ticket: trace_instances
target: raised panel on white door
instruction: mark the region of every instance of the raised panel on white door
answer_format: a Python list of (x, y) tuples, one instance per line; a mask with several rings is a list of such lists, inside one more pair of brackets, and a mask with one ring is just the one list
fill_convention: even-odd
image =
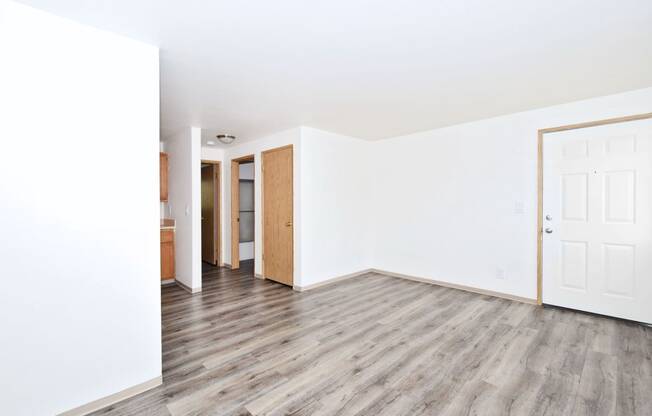
[(605, 294), (610, 295), (622, 296), (632, 298), (635, 292), (635, 280), (636, 250), (634, 245), (618, 244), (603, 244), (603, 268), (605, 279)]
[(586, 158), (588, 155), (588, 144), (586, 140), (574, 140), (563, 143), (562, 148), (562, 157), (565, 159), (577, 159)]
[(608, 137), (605, 141), (605, 153), (608, 155), (612, 155), (632, 153), (636, 152), (636, 134), (629, 134), (624, 136)]
[(587, 257), (588, 246), (586, 242), (570, 241), (561, 241), (561, 287), (568, 289), (584, 291), (586, 290), (588, 268)]
[(561, 199), (562, 215), (563, 221), (587, 221), (588, 217), (588, 175), (584, 173), (563, 174), (561, 179), (562, 195)]
[(635, 187), (636, 173), (632, 170), (625, 170), (623, 171), (610, 171), (604, 172), (604, 182), (603, 199), (604, 205), (603, 209), (605, 222), (610, 223), (631, 224), (635, 223), (636, 185)]

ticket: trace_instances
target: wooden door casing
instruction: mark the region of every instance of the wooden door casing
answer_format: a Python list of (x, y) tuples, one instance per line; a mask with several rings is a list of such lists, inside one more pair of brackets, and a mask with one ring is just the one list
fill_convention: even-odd
[(168, 154), (160, 152), (160, 157), (159, 163), (160, 167), (160, 201), (168, 201)]
[(217, 262), (215, 244), (215, 199), (216, 192), (215, 169), (215, 165), (209, 165), (201, 168), (201, 222), (202, 244), (202, 261), (215, 265)]
[(234, 159), (231, 163), (231, 269), (237, 269), (240, 267), (239, 254), (239, 162)]

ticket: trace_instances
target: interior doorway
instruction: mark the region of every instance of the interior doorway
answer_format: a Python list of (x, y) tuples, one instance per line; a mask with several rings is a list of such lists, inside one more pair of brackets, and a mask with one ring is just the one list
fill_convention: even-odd
[(220, 203), (220, 176), (221, 166), (220, 162), (202, 161), (201, 170), (201, 221), (202, 261), (217, 266), (222, 266), (221, 255), (221, 248)]
[(240, 268), (240, 263), (244, 261), (253, 263), (255, 258), (255, 173), (254, 154), (231, 160), (231, 268), (236, 269)]

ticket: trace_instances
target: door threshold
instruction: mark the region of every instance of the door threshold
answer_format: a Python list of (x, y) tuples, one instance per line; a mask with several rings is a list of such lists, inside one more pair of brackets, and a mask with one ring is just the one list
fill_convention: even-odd
[(648, 327), (652, 327), (652, 323), (649, 323), (638, 321), (607, 315), (577, 309), (544, 303), (542, 305), (544, 308), (557, 309), (569, 311), (593, 316), (612, 319), (628, 323), (637, 324)]

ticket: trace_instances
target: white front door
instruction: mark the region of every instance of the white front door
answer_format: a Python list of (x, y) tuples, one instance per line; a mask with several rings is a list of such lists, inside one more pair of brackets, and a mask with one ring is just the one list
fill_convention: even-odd
[(648, 323), (652, 323), (652, 145), (652, 119), (543, 134), (544, 177), (543, 190), (543, 303)]

